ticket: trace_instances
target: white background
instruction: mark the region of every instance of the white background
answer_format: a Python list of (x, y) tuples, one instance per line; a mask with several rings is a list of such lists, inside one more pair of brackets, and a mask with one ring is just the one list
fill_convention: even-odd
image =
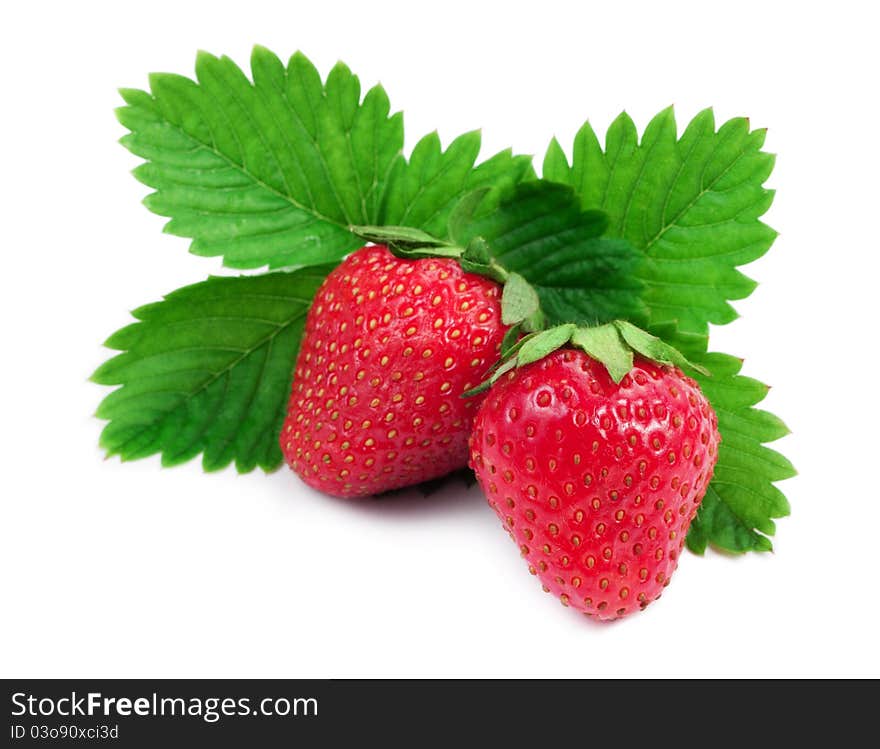
[[(2, 27), (2, 204), (2, 344), (0, 431), (2, 466), (0, 676), (344, 677), (348, 676), (879, 676), (877, 554), (880, 514), (877, 376), (878, 216), (878, 59), (869, 3), (554, 3), (359, 3), (161, 2), (138, 3), (17, 3), (5, 9)], [(301, 48), (324, 73), (343, 58), (368, 86), (381, 79), (395, 108), (406, 111), (407, 147), (436, 127), (445, 143), (464, 130), (483, 127), (485, 156), (507, 146), (541, 156), (552, 134), (567, 144), (587, 116), (600, 131), (625, 107), (641, 129), (659, 109), (674, 103), (680, 127), (703, 106), (714, 105), (718, 121), (742, 114), (769, 131), (766, 148), (779, 156), (770, 184), (779, 194), (766, 220), (782, 233), (769, 255), (745, 270), (762, 284), (750, 299), (736, 304), (742, 319), (714, 333), (713, 348), (746, 357), (744, 372), (774, 385), (764, 405), (787, 420), (794, 434), (775, 445), (794, 461), (801, 475), (783, 484), (794, 514), (779, 522), (773, 555), (685, 557), (663, 599), (641, 614), (611, 625), (595, 625), (542, 593), (479, 492), (452, 487), (426, 500), (414, 494), (383, 502), (347, 502), (318, 496), (285, 469), (272, 475), (203, 474), (198, 462), (161, 470), (158, 458), (127, 464), (105, 459), (96, 446), (101, 424), (91, 416), (106, 391), (86, 379), (109, 354), (100, 343), (130, 319), (126, 311), (222, 269), (218, 260), (190, 256), (186, 240), (159, 233), (164, 221), (138, 204), (147, 191), (127, 173), (139, 162), (115, 142), (125, 132), (113, 117), (117, 87), (145, 87), (151, 70), (192, 74), (196, 49), (228, 54), (245, 66), (252, 43), (263, 43), (284, 57)]]

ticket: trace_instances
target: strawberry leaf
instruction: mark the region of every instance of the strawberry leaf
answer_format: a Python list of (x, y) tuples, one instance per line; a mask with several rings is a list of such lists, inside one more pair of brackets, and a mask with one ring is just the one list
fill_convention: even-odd
[(563, 323), (594, 324), (618, 318), (635, 318), (644, 312), (639, 297), (641, 285), (635, 277), (641, 260), (641, 254), (624, 241), (602, 237), (608, 222), (602, 211), (583, 211), (572, 188), (545, 181), (529, 181), (507, 189), (498, 200), (470, 201), (470, 220), (457, 209), (453, 239), (463, 247), (479, 236), (487, 242), (495, 262), (508, 272), (520, 274), (536, 291), (549, 324)]
[(314, 265), (336, 261), (358, 246), (359, 240), (347, 230), (351, 224), (376, 224), (391, 172), (402, 161), (403, 129), (401, 114), (389, 115), (389, 100), (380, 85), (370, 89), (362, 99), (359, 79), (343, 64), (336, 64), (324, 83), (311, 63), (299, 52), (285, 65), (270, 51), (256, 46), (251, 57), (252, 82), (229, 58), (200, 53), (196, 62), (197, 82), (178, 75), (157, 74), (150, 77), (150, 92), (127, 89), (120, 91), (127, 105), (117, 110), (121, 123), (131, 131), (121, 141), (130, 150), (147, 161), (135, 170), (136, 177), (155, 190), (144, 202), (154, 212), (170, 218), (165, 231), (192, 239), (191, 252), (207, 256), (222, 256), (227, 267), (246, 268)]
[(294, 364), (308, 307), (328, 268), (316, 267), (290, 273), (278, 272), (258, 276), (215, 278), (174, 291), (160, 302), (141, 307), (132, 314), (139, 320), (111, 336), (105, 345), (122, 352), (100, 366), (91, 379), (100, 384), (122, 386), (105, 397), (96, 415), (109, 421), (101, 435), (101, 445), (111, 454), (129, 461), (161, 452), (163, 466), (177, 465), (202, 453), (205, 470), (219, 470), (234, 461), (239, 473), (259, 467), (271, 471), (282, 462), (277, 438), (284, 418)]
[(382, 224), (411, 226), (421, 229), (437, 237), (446, 238), (450, 217), (463, 196), (474, 191), (487, 192), (493, 188), (497, 190), (535, 176), (530, 156), (512, 155), (511, 150), (506, 150), (475, 166), (481, 143), (480, 132), (474, 131), (459, 136), (443, 152), (437, 132), (424, 136), (416, 145), (408, 161), (396, 163), (379, 217)]
[(495, 190), (535, 176), (530, 157), (503, 151), (479, 164), (480, 132), (465, 133), (442, 152), (436, 132), (418, 142), (409, 160), (403, 159), (403, 115), (391, 114), (387, 94), (377, 84), (362, 97), (359, 79), (339, 62), (324, 81), (304, 55), (296, 52), (285, 66), (274, 54), (258, 45), (251, 56), (251, 80), (228, 58), (201, 53), (197, 56), (195, 81), (179, 75), (153, 74), (149, 91), (121, 89), (126, 106), (117, 109), (118, 120), (130, 131), (120, 142), (146, 162), (133, 171), (137, 178), (156, 191), (143, 201), (153, 212), (169, 218), (165, 231), (192, 239), (191, 251), (198, 255), (223, 257), (224, 264), (232, 268), (293, 267), (335, 262), (360, 245), (360, 239), (349, 228), (392, 224), (422, 229), (444, 238), (450, 214), (463, 196), (477, 189)]
[(708, 544), (733, 552), (760, 551), (772, 550), (772, 545), (768, 537), (775, 534), (775, 519), (789, 515), (789, 502), (773, 483), (796, 475), (795, 469), (785, 457), (762, 443), (774, 441), (786, 435), (789, 431), (783, 422), (773, 415), (754, 407), (767, 395), (768, 387), (759, 381), (740, 375), (741, 360), (724, 354), (710, 353), (696, 353), (689, 356), (711, 373), (710, 377), (699, 374), (693, 375), (716, 411), (722, 437), (715, 473), (687, 538), (689, 549), (701, 554)]
[(750, 131), (748, 120), (740, 117), (726, 122), (716, 131), (711, 108), (699, 113), (677, 139), (675, 118), (670, 107), (654, 117), (639, 141), (634, 123), (624, 112), (608, 128), (604, 153), (591, 126), (586, 122), (575, 138), (573, 159), (570, 165), (557, 141), (552, 141), (543, 165), (543, 177), (575, 188), (583, 210), (601, 209), (609, 215), (608, 236), (626, 240), (644, 254), (645, 261), (637, 272), (644, 285), (642, 298), (647, 308), (649, 326), (675, 321), (682, 333), (708, 334), (708, 323), (721, 324), (731, 322), (737, 315), (727, 300), (745, 299), (756, 285), (735, 268), (757, 259), (769, 249), (777, 233), (759, 220), (772, 203), (773, 191), (762, 187), (773, 167), (774, 157), (762, 151), (765, 130)]

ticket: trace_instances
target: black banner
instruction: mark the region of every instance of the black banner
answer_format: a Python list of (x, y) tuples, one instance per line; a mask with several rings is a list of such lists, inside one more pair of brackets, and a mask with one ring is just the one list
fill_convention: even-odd
[[(622, 746), (654, 743), (696, 730), (701, 723), (707, 730), (767, 740), (776, 732), (790, 740), (793, 729), (808, 729), (815, 740), (829, 727), (828, 737), (840, 742), (867, 714), (858, 710), (858, 682), (825, 683), (753, 681), (624, 681), (246, 680), (4, 680), (6, 726), (3, 735), (7, 747), (63, 746), (70, 743), (117, 747), (212, 745), (206, 742), (232, 742), (237, 746), (275, 746), (305, 741), (366, 740), (412, 746), (466, 741), (477, 730), (496, 737), (536, 740), (547, 747), (606, 738)], [(782, 719), (789, 710), (795, 723)]]

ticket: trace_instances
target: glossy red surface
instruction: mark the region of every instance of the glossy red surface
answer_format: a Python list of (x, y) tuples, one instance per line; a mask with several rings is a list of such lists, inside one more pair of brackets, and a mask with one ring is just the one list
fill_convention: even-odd
[(604, 368), (581, 351), (562, 349), (535, 363), (514, 371), (494, 385), (478, 412), (471, 441), (471, 464), (487, 497), (542, 585), (568, 605), (603, 619), (613, 619), (641, 609), (657, 599), (675, 571), (690, 523), (704, 495), (716, 461), (719, 439), (717, 418), (695, 382), (678, 371), (637, 358), (633, 370), (616, 386)]
[(288, 465), (310, 486), (330, 494), (349, 497), (369, 495), (438, 477), (467, 464), (467, 439), (479, 399), (461, 399), (460, 394), (479, 383), (497, 356), (505, 329), (501, 322), (499, 285), (480, 276), (464, 273), (456, 262), (444, 259), (400, 260), (383, 246), (359, 249), (330, 274), (318, 292), (307, 317), (302, 345), (297, 361), (287, 416), (279, 440)]

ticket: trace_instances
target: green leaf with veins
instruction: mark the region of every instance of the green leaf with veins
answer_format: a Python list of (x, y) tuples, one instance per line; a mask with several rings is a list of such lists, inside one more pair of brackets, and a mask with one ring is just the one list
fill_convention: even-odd
[(525, 182), (508, 189), (496, 205), (484, 203), (476, 207), (470, 222), (459, 217), (455, 240), (463, 246), (477, 236), (486, 240), (496, 263), (508, 272), (521, 274), (536, 291), (549, 324), (569, 322), (593, 324), (617, 318), (636, 318), (644, 313), (639, 297), (642, 286), (635, 277), (641, 262), (641, 254), (626, 242), (602, 237), (608, 222), (601, 211), (583, 211), (572, 188), (542, 180)]
[(476, 160), (480, 151), (481, 136), (478, 130), (460, 135), (443, 152), (437, 132), (424, 136), (416, 145), (408, 161), (396, 163), (380, 214), (378, 223), (389, 225), (402, 225), (419, 228), (439, 238), (446, 238), (450, 216), (464, 195), (475, 190), (499, 190), (535, 176), (530, 156), (514, 155), (508, 148), (476, 166)]
[(381, 86), (373, 86), (362, 99), (359, 80), (340, 62), (323, 82), (314, 66), (299, 52), (285, 65), (269, 50), (255, 46), (251, 60), (251, 80), (228, 58), (199, 53), (196, 63), (196, 80), (168, 73), (150, 76), (150, 91), (121, 89), (126, 105), (116, 110), (121, 123), (130, 131), (120, 142), (146, 162), (133, 171), (137, 178), (156, 191), (144, 200), (149, 209), (169, 219), (165, 231), (192, 239), (191, 252), (204, 256), (222, 256), (225, 265), (236, 268), (293, 267), (335, 262), (359, 246), (360, 239), (348, 231), (351, 226), (399, 224), (444, 236), (451, 211), (463, 195), (478, 188), (495, 189), (535, 177), (530, 158), (503, 151), (477, 165), (481, 134), (474, 132), (461, 135), (443, 152), (436, 132), (423, 137), (407, 162), (403, 157), (403, 115), (391, 114), (388, 98)]
[(177, 465), (202, 453), (205, 470), (217, 470), (233, 462), (241, 473), (258, 467), (271, 471), (282, 462), (278, 436), (288, 402), (291, 378), (306, 315), (313, 296), (329, 269), (319, 266), (290, 273), (280, 272), (254, 276), (215, 278), (177, 290), (158, 302), (133, 311), (137, 321), (109, 337), (106, 346), (122, 352), (103, 364), (91, 378), (99, 384), (122, 386), (105, 397), (96, 415), (109, 421), (100, 438), (107, 453), (129, 461), (161, 452), (163, 466)]
[(789, 430), (779, 418), (755, 407), (766, 395), (768, 388), (761, 382), (738, 374), (743, 362), (735, 357), (717, 353), (695, 353), (688, 356), (709, 371), (711, 376), (693, 374), (716, 412), (722, 437), (714, 475), (687, 538), (689, 549), (701, 554), (708, 544), (734, 552), (771, 550), (772, 545), (768, 537), (775, 534), (774, 519), (789, 515), (789, 502), (773, 483), (794, 476), (797, 472), (787, 459), (763, 443), (772, 442), (788, 434)]
[(590, 124), (586, 122), (575, 138), (572, 163), (568, 162), (557, 141), (552, 141), (543, 165), (543, 178), (573, 186), (584, 209), (603, 209), (609, 216), (608, 236), (626, 240), (645, 254), (645, 260), (637, 274), (644, 284), (642, 298), (647, 308), (649, 326), (675, 321), (682, 332), (706, 335), (709, 323), (725, 324), (737, 317), (728, 301), (747, 297), (756, 285), (735, 268), (759, 258), (769, 249), (777, 233), (759, 220), (772, 203), (773, 191), (762, 187), (773, 167), (774, 157), (762, 151), (765, 130), (750, 131), (748, 120), (740, 117), (726, 122), (716, 131), (711, 108), (697, 115), (678, 139), (673, 111), (670, 107), (651, 120), (640, 141), (634, 123), (624, 112), (607, 130), (604, 152)]
[(150, 77), (150, 92), (128, 89), (120, 91), (127, 105), (117, 110), (120, 121), (130, 132), (121, 143), (146, 162), (134, 170), (138, 179), (156, 190), (144, 201), (151, 210), (170, 219), (165, 228), (167, 232), (192, 238), (191, 251), (199, 255), (222, 256), (226, 266), (237, 268), (301, 266), (334, 262), (358, 246), (359, 240), (347, 230), (350, 224), (376, 224), (392, 170), (402, 161), (403, 127), (401, 114), (389, 115), (389, 100), (380, 85), (370, 89), (362, 99), (359, 81), (344, 64), (336, 64), (324, 83), (311, 63), (299, 52), (285, 65), (270, 51), (256, 46), (251, 57), (252, 81), (228, 58), (199, 53), (196, 63), (197, 82), (179, 75), (155, 74)]

